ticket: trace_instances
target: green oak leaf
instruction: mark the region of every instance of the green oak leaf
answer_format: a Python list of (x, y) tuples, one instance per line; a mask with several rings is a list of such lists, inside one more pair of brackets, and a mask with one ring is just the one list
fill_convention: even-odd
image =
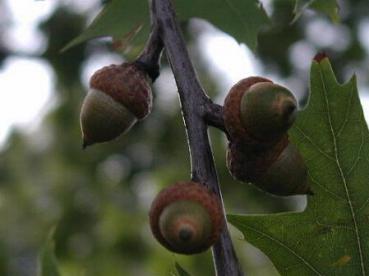
[[(235, 37), (238, 41), (243, 42), (248, 45), (251, 49), (255, 49), (257, 40), (257, 34), (261, 27), (268, 22), (268, 18), (261, 4), (256, 0), (205, 0), (199, 1), (179, 0), (175, 0), (174, 3), (177, 14), (181, 20), (186, 20), (193, 17), (199, 17), (207, 20), (220, 29)], [(148, 35), (149, 29), (149, 21), (148, 0), (142, 0), (131, 1), (125, 0), (111, 0), (105, 4), (102, 10), (85, 31), (65, 46), (62, 50), (62, 52), (78, 44), (91, 39), (99, 37), (111, 37), (115, 40), (119, 41), (123, 40), (125, 44), (133, 46), (133, 48), (142, 48), (145, 39)], [(135, 37), (131, 34), (139, 34)]]
[(293, 21), (296, 21), (301, 15), (304, 10), (309, 8), (326, 14), (330, 17), (333, 22), (338, 22), (339, 20), (339, 6), (337, 2), (337, 0), (296, 0), (295, 9), (294, 14), (295, 12), (295, 16)]
[(51, 228), (53, 229), (49, 232), (47, 239), (45, 243), (42, 247), (40, 251), (39, 257), (38, 272), (38, 276), (60, 276), (60, 272), (59, 271), (57, 262), (54, 251), (54, 242), (53, 237), (55, 230), (55, 228)]
[(311, 94), (307, 108), (299, 113), (296, 123), (290, 132), (290, 140), (299, 148), (307, 164), (309, 180), (315, 195), (308, 197), (308, 204), (306, 210), (300, 213), (286, 213), (248, 216), (240, 215), (228, 215), (229, 221), (243, 233), (246, 240), (266, 253), (282, 275), (369, 275), (369, 132), (363, 114), (358, 95), (355, 76), (345, 84), (341, 85), (337, 81), (327, 57), (319, 61), (314, 61), (311, 68), (310, 85)]
[(259, 1), (255, 0), (205, 0), (199, 1), (177, 0), (175, 2), (175, 6), (178, 15), (182, 20), (194, 17), (202, 18), (207, 20), (223, 31), (229, 34), (241, 42), (245, 43), (250, 48), (254, 50), (257, 44), (257, 35), (262, 26), (266, 25), (269, 21), (268, 17)]
[(175, 267), (177, 274), (174, 274), (177, 276), (178, 273), (178, 276), (190, 276), (190, 274), (176, 262), (175, 263)]
[[(103, 37), (111, 37), (117, 41), (125, 40), (125, 38), (129, 38), (130, 42), (134, 44), (143, 44), (148, 33), (149, 29), (149, 20), (148, 1), (140, 0), (133, 1), (123, 0), (111, 0), (104, 5), (101, 11), (87, 28), (81, 34), (66, 45), (61, 51), (64, 51), (83, 42), (94, 38)], [(135, 37), (130, 37), (132, 33), (140, 33)]]

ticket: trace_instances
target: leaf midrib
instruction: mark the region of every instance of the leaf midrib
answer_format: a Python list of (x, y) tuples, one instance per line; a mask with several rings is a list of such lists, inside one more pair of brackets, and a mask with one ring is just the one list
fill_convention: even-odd
[(351, 215), (354, 225), (357, 246), (359, 252), (362, 275), (366, 275), (365, 267), (364, 264), (362, 248), (360, 236), (357, 222), (356, 218), (356, 214), (354, 209), (349, 191), (347, 183), (346, 178), (343, 172), (338, 154), (338, 150), (336, 137), (332, 122), (328, 98), (327, 93), (327, 89), (325, 85), (325, 79), (321, 69), (319, 70), (320, 78), (322, 83), (323, 91), (323, 95), (325, 100), (325, 104), (326, 112), (332, 137), (332, 142), (333, 142), (335, 158), (337, 167), (338, 167), (341, 179), (344, 186), (345, 192)]

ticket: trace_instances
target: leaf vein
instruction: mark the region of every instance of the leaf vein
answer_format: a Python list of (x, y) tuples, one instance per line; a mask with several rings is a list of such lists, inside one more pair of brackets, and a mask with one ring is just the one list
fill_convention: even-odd
[(313, 179), (312, 175), (308, 172), (309, 177), (314, 184), (319, 186), (320, 187), (326, 192), (332, 196), (336, 197), (338, 199), (345, 201), (345, 197), (344, 199), (343, 197), (339, 195), (334, 192), (333, 192), (329, 189), (314, 178)]
[(350, 112), (352, 109), (353, 105), (353, 101), (352, 101), (354, 93), (353, 89), (354, 87), (352, 86), (351, 88), (349, 102), (347, 106), (345, 117), (342, 124), (337, 133), (337, 139), (340, 136), (347, 123), (349, 120), (349, 118), (348, 120)]
[(270, 235), (252, 227), (245, 224), (242, 224), (244, 228), (248, 228), (249, 230), (253, 231), (258, 234), (270, 240), (275, 243), (284, 248), (305, 264), (307, 267), (317, 275), (322, 275), (313, 265), (300, 255), (293, 249), (279, 240)]
[(352, 227), (346, 225), (332, 224), (326, 224), (322, 223), (317, 220), (316, 219), (316, 224), (319, 226), (331, 228), (342, 229), (354, 231), (355, 229)]
[(369, 201), (369, 196), (358, 210), (358, 212), (360, 212), (368, 205)]
[(361, 153), (363, 148), (364, 142), (364, 137), (362, 129), (361, 132), (361, 143), (356, 157), (354, 161), (352, 166), (351, 167), (348, 171), (347, 175), (349, 176), (354, 169), (357, 165), (359, 162)]
[(325, 152), (316, 144), (314, 142), (302, 129), (297, 126), (294, 128), (297, 129), (310, 144), (317, 150), (327, 158), (332, 161), (335, 161), (334, 157), (331, 156)]

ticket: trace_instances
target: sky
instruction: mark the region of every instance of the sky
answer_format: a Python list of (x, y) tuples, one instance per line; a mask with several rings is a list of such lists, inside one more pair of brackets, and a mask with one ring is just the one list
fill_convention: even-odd
[[(48, 63), (38, 58), (27, 58), (21, 54), (36, 55), (41, 54), (46, 46), (46, 39), (37, 28), (38, 23), (49, 16), (59, 2), (68, 5), (72, 5), (74, 9), (81, 11), (89, 11), (93, 16), (98, 12), (99, 0), (73, 0), (21, 1), (7, 0), (3, 2), (9, 10), (10, 14), (0, 15), (1, 20), (6, 20), (11, 22), (5, 33), (5, 39), (13, 51), (19, 54), (6, 59), (0, 73), (0, 149), (5, 142), (12, 127), (18, 127), (27, 132), (35, 129), (41, 122), (42, 118), (53, 105), (53, 93), (55, 77)], [(203, 46), (203, 54), (209, 58), (213, 63), (211, 67), (214, 74), (223, 75), (224, 79), (220, 85), (226, 91), (236, 82), (246, 76), (262, 74), (260, 65), (254, 56), (245, 45), (240, 45), (231, 37), (214, 29), (201, 35), (198, 40)], [(350, 39), (344, 26), (328, 24), (321, 20), (315, 20), (308, 26), (306, 35), (314, 44), (322, 47), (333, 44), (338, 48), (346, 47)], [(290, 51), (291, 59), (298, 61), (296, 65), (308, 74), (311, 58), (315, 53), (314, 47), (305, 42), (297, 42)], [(107, 64), (121, 61), (120, 57), (112, 53), (87, 60), (81, 78), (87, 89), (89, 76), (97, 69)], [(359, 37), (369, 53), (369, 19), (359, 26)], [(364, 91), (361, 98), (367, 122), (369, 119), (369, 89), (365, 87), (359, 87), (359, 91)], [(271, 76), (276, 82), (287, 86), (293, 91), (298, 90), (299, 86), (295, 87), (293, 81), (280, 80), (275, 76)], [(324, 30), (325, 36), (318, 35)], [(169, 72), (163, 72), (162, 75), (169, 75)]]
[[(0, 3), (8, 8), (9, 14), (3, 15), (1, 20), (6, 20), (9, 26), (5, 31), (4, 37), (4, 41), (7, 41), (7, 47), (18, 54), (16, 57), (11, 57), (6, 59), (0, 72), (0, 148), (4, 143), (12, 127), (19, 127), (26, 131), (32, 131), (40, 124), (42, 118), (53, 105), (54, 102), (52, 98), (55, 78), (52, 69), (48, 63), (39, 58), (33, 58), (25, 57), (25, 55), (34, 55), (36, 56), (44, 51), (46, 46), (46, 39), (37, 28), (38, 23), (42, 21), (48, 17), (56, 7), (59, 2), (55, 0), (41, 1), (20, 1), (8, 0)], [(72, 1), (62, 0), (67, 5), (72, 5), (76, 9), (83, 11), (97, 7), (98, 0), (80, 1)]]

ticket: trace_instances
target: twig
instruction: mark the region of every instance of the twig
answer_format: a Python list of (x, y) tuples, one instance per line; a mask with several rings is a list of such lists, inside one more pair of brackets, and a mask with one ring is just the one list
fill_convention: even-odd
[[(205, 185), (216, 193), (223, 203), (209, 140), (207, 129), (207, 122), (211, 125), (224, 129), (221, 113), (221, 107), (211, 103), (201, 86), (198, 80), (188, 54), (186, 46), (176, 19), (175, 12), (170, 0), (152, 0), (152, 7), (153, 25), (157, 24), (156, 30), (160, 30), (160, 34), (166, 50), (166, 54), (171, 66), (177, 85), (188, 139), (189, 149), (191, 157), (191, 169), (192, 179)], [(224, 276), (243, 275), (234, 251), (233, 245), (226, 224), (218, 242), (212, 248), (217, 275)]]
[(223, 111), (223, 106), (213, 103), (210, 99), (204, 106), (203, 111), (204, 109), (204, 116), (203, 114), (204, 119), (208, 125), (212, 126), (221, 130), (228, 136), (228, 134), (224, 124)]
[(152, 24), (152, 31), (143, 51), (140, 55), (135, 62), (138, 66), (144, 67), (143, 68), (151, 78), (153, 83), (160, 74), (160, 59), (163, 47), (163, 44), (159, 34), (159, 28), (157, 24)]

